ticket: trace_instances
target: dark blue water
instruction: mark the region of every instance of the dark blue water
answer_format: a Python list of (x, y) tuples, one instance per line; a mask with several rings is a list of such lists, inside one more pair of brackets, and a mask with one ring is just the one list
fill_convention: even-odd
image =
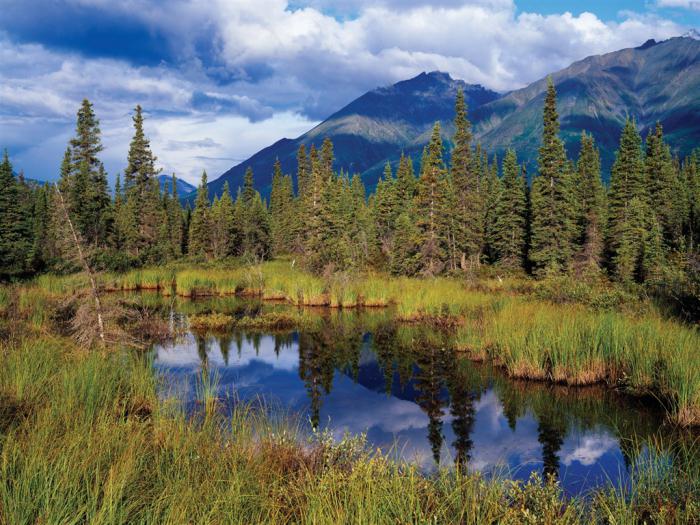
[(635, 458), (629, 439), (643, 440), (661, 431), (661, 415), (600, 388), (576, 389), (510, 381), (488, 366), (471, 363), (396, 326), (376, 323), (369, 330), (356, 322), (347, 323), (340, 317), (319, 322), (316, 328), (306, 333), (266, 334), (251, 335), (236, 331), (217, 336), (188, 334), (176, 342), (155, 348), (155, 366), (166, 378), (167, 394), (179, 397), (191, 411), (196, 405), (203, 369), (217, 377), (218, 398), (231, 402), (265, 399), (268, 404), (298, 415), (308, 425), (329, 429), (338, 439), (347, 433), (366, 433), (369, 445), (402, 460), (414, 462), (430, 473), (438, 466), (451, 466), (457, 462), (484, 473), (505, 472), (516, 479), (527, 479), (533, 471), (557, 475), (567, 493), (579, 494), (606, 482), (623, 483), (628, 479), (628, 468)]

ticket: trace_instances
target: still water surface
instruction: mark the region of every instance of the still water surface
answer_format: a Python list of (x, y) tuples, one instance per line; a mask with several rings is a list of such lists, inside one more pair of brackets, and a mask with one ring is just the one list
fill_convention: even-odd
[[(346, 433), (366, 433), (369, 445), (389, 453), (398, 459), (415, 462), (429, 474), (439, 465), (448, 467), (458, 461), (486, 474), (508, 470), (511, 477), (526, 480), (533, 471), (556, 474), (568, 494), (579, 494), (605, 482), (625, 483), (636, 454), (630, 440), (643, 440), (670, 432), (663, 424), (663, 416), (656, 410), (601, 388), (571, 388), (510, 380), (488, 365), (471, 363), (446, 349), (441, 338), (416, 327), (397, 326), (386, 313), (324, 312), (309, 314), (316, 319), (304, 332), (270, 333), (248, 333), (236, 330), (214, 336), (189, 332), (175, 342), (154, 348), (156, 369), (166, 378), (163, 395), (177, 395), (189, 411), (196, 409), (203, 369), (217, 378), (218, 397), (229, 403), (264, 399), (267, 404), (297, 415), (308, 425), (327, 429), (339, 439)], [(177, 302), (171, 304), (173, 319), (186, 326), (188, 312), (223, 311), (238, 313), (263, 308), (235, 301)]]

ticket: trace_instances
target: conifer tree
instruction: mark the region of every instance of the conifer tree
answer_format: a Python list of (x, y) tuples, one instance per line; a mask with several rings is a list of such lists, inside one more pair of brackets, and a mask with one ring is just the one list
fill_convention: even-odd
[(48, 266), (50, 259), (48, 245), (49, 247), (49, 230), (50, 222), (49, 199), (50, 192), (48, 182), (37, 189), (33, 195), (33, 203), (31, 213), (33, 230), (31, 239), (32, 245), (29, 255), (28, 263), (30, 271), (37, 272), (42, 271)]
[(397, 218), (394, 225), (395, 237), (394, 248), (392, 252), (389, 267), (390, 272), (395, 275), (401, 275), (412, 276), (418, 273), (420, 266), (419, 248), (418, 244), (420, 237), (420, 233), (415, 223), (415, 220), (408, 211), (403, 211)]
[(270, 198), (269, 214), (270, 218), (270, 231), (273, 254), (278, 255), (292, 252), (293, 239), (296, 233), (296, 228), (294, 222), (294, 207), (295, 207), (292, 182), (290, 177), (283, 175), (280, 162), (276, 160), (273, 170), (273, 177)]
[(577, 269), (595, 272), (599, 270), (603, 256), (606, 225), (606, 196), (600, 174), (600, 156), (592, 136), (583, 132), (581, 139), (581, 147), (577, 165), (577, 200), (579, 213), (578, 224), (579, 239), (576, 260)]
[(386, 256), (392, 250), (392, 243), (393, 227), (397, 209), (396, 200), (395, 181), (390, 163), (387, 162), (382, 176), (378, 182), (373, 201), (373, 208), (375, 219), (375, 230), (379, 240), (381, 250)]
[(543, 118), (544, 122), (543, 139), (538, 158), (538, 173), (532, 183), (531, 198), (532, 219), (530, 257), (536, 272), (540, 274), (565, 270), (569, 267), (574, 251), (574, 244), (576, 232), (576, 207), (572, 173), (570, 172), (563, 143), (559, 136), (559, 120), (556, 104), (556, 89), (550, 77), (545, 100)]
[(177, 190), (177, 179), (174, 173), (171, 180), (171, 193), (170, 197), (166, 202), (166, 214), (169, 250), (170, 254), (175, 258), (183, 254), (183, 242), (184, 228), (183, 211), (179, 201)]
[(207, 174), (204, 170), (197, 192), (194, 209), (191, 216), (188, 239), (189, 254), (196, 256), (211, 256), (211, 214), (207, 183)]
[(267, 258), (270, 253), (270, 229), (268, 211), (259, 193), (254, 189), (253, 170), (249, 167), (246, 171), (244, 178), (244, 184), (241, 196), (240, 208), (241, 218), (241, 231), (242, 235), (241, 244), (241, 252), (260, 260)]
[(700, 162), (698, 152), (696, 151), (683, 162), (683, 178), (688, 201), (688, 217), (686, 223), (686, 231), (688, 251), (692, 254), (700, 245)]
[(497, 261), (501, 266), (511, 269), (519, 269), (523, 267), (526, 244), (527, 224), (527, 207), (526, 182), (522, 176), (515, 151), (511, 149), (506, 152), (503, 162), (502, 191), (496, 207), (493, 237), (493, 244)]
[(6, 278), (20, 276), (27, 270), (27, 261), (32, 244), (30, 216), (26, 212), (23, 205), (21, 195), (22, 190), (20, 184), (14, 176), (8, 154), (5, 149), (0, 167), (0, 278)]
[(655, 220), (646, 199), (636, 196), (629, 201), (625, 221), (616, 228), (619, 236), (615, 253), (613, 259), (616, 277), (622, 282), (628, 284), (642, 281), (644, 276), (644, 259), (645, 247), (649, 239), (649, 229)]
[(128, 155), (128, 164), (124, 172), (126, 211), (130, 216), (126, 233), (126, 247), (132, 254), (141, 256), (153, 249), (159, 242), (159, 230), (165, 219), (161, 204), (160, 187), (157, 178), (160, 171), (156, 167), (156, 158), (151, 151), (149, 139), (145, 135), (143, 125), (144, 120), (141, 106), (137, 105), (133, 116), (134, 134), (130, 144)]
[(394, 185), (394, 198), (397, 208), (397, 215), (403, 211), (407, 211), (411, 208), (416, 192), (417, 183), (411, 158), (406, 156), (402, 153), (400, 158)]
[(421, 175), (418, 181), (418, 187), (415, 207), (417, 215), (417, 225), (419, 232), (419, 239), (420, 267), (423, 274), (432, 276), (441, 272), (445, 265), (446, 228), (444, 215), (445, 209), (445, 168), (443, 158), (443, 145), (440, 133), (440, 125), (438, 121), (434, 127), (429, 145), (425, 148), (421, 168)]
[(77, 114), (76, 135), (70, 142), (70, 168), (62, 166), (61, 180), (68, 187), (67, 198), (67, 206), (83, 238), (88, 245), (95, 246), (106, 244), (111, 217), (111, 200), (108, 193), (107, 178), (98, 155), (104, 148), (101, 144), (99, 122), (95, 115), (92, 104), (85, 98)]
[(488, 262), (493, 263), (497, 258), (497, 232), (496, 228), (497, 212), (502, 193), (502, 184), (498, 174), (498, 160), (495, 155), (492, 162), (487, 168), (482, 184), (485, 200), (485, 207), (483, 223), (484, 227), (483, 241), (484, 243), (483, 250), (485, 258)]
[[(640, 136), (634, 121), (628, 118), (621, 135), (620, 144), (612, 170), (608, 203), (608, 247), (618, 278), (629, 282), (637, 271), (635, 267), (638, 253), (637, 244), (639, 239), (634, 240), (635, 231), (647, 222), (645, 218), (632, 215), (647, 212), (648, 200)], [(631, 206), (632, 199), (637, 199), (635, 206)]]
[(211, 232), (212, 254), (214, 258), (223, 258), (233, 254), (235, 250), (233, 234), (235, 226), (234, 224), (235, 218), (234, 206), (232, 198), (230, 194), (228, 182), (225, 181), (221, 196), (215, 199), (211, 209), (211, 220), (212, 228)]
[(472, 266), (479, 263), (483, 244), (484, 220), (484, 212), (485, 202), (479, 179), (479, 173), (474, 170), (471, 142), (472, 138), (471, 125), (467, 117), (467, 108), (462, 89), (457, 93), (456, 107), (454, 144), (451, 160), (451, 178), (454, 185), (456, 211), (457, 217), (456, 221), (455, 244), (460, 256), (460, 264), (464, 270), (468, 264)]
[(674, 248), (679, 246), (682, 241), (683, 225), (688, 212), (684, 185), (674, 164), (669, 147), (664, 141), (663, 130), (661, 124), (657, 123), (655, 131), (647, 136), (646, 145), (645, 168), (645, 174), (648, 196), (651, 203), (664, 203), (655, 207), (656, 217), (662, 229), (664, 242), (667, 246)]

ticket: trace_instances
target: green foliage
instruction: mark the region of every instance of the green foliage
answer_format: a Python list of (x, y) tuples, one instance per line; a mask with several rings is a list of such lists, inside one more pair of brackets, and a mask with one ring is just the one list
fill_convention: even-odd
[(504, 267), (512, 269), (522, 268), (525, 256), (527, 237), (527, 206), (526, 183), (519, 168), (515, 151), (510, 150), (506, 153), (503, 163), (502, 191), (497, 203), (494, 220), (493, 237), (493, 245), (498, 263)]
[(16, 277), (24, 274), (28, 269), (32, 246), (32, 217), (31, 210), (27, 208), (27, 192), (22, 182), (17, 180), (14, 176), (7, 151), (5, 151), (0, 166), (0, 278)]
[(188, 253), (197, 256), (211, 256), (211, 227), (212, 223), (210, 205), (207, 184), (207, 174), (204, 170), (198, 190), (194, 208), (189, 226), (189, 240)]
[(446, 194), (447, 184), (446, 171), (443, 159), (443, 146), (439, 121), (434, 127), (429, 145), (425, 148), (421, 165), (421, 174), (419, 178), (415, 205), (417, 224), (419, 235), (418, 240), (420, 268), (421, 273), (425, 275), (435, 275), (439, 273), (445, 268), (446, 256), (445, 248), (448, 242), (447, 235), (446, 213), (447, 201)]
[(574, 181), (562, 141), (559, 136), (559, 120), (556, 105), (556, 89), (550, 77), (544, 108), (544, 120), (543, 143), (539, 151), (538, 165), (539, 171), (532, 184), (531, 197), (532, 216), (530, 258), (537, 274), (557, 273), (568, 269), (572, 261), (576, 231), (576, 210)]
[(480, 261), (484, 243), (484, 229), (486, 198), (481, 179), (481, 174), (473, 160), (471, 124), (467, 117), (467, 109), (463, 91), (459, 90), (457, 96), (455, 108), (455, 134), (453, 138), (454, 146), (451, 153), (451, 164), (450, 175), (454, 190), (454, 249), (460, 258), (460, 266), (465, 270), (469, 260), (472, 265)]
[(577, 164), (576, 201), (578, 208), (577, 226), (578, 232), (578, 250), (576, 256), (576, 261), (577, 270), (587, 273), (597, 273), (600, 269), (604, 254), (604, 243), (607, 219), (606, 196), (600, 173), (600, 156), (592, 136), (583, 132), (581, 139), (581, 148)]

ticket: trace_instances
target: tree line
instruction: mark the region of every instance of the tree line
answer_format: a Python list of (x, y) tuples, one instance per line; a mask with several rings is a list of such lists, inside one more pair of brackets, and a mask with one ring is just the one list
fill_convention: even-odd
[(542, 141), (538, 157), (538, 168), (529, 185), (526, 169), (512, 148), (500, 160), (474, 142), (463, 92), (458, 93), (455, 106), (455, 131), (450, 144), (445, 144), (437, 122), (416, 173), (411, 157), (402, 156), (395, 171), (388, 162), (374, 193), (368, 196), (360, 176), (334, 170), (333, 143), (327, 138), (319, 148), (299, 146), (296, 175), (283, 174), (279, 161), (275, 163), (269, 204), (254, 187), (253, 172), (248, 168), (243, 185), (233, 196), (228, 185), (211, 201), (204, 172), (193, 208), (180, 205), (174, 176), (169, 189), (161, 190), (157, 162), (144, 131), (142, 107), (137, 106), (133, 118), (134, 131), (122, 179), (118, 175), (114, 191), (110, 194), (105, 169), (99, 158), (102, 147), (99, 124), (90, 101), (84, 100), (77, 114), (76, 129), (63, 157), (57, 186), (31, 184), (14, 174), (6, 151), (0, 167), (0, 275), (7, 279), (45, 271), (70, 271), (70, 263), (58, 241), (65, 226), (56, 206), (56, 192), (60, 190), (96, 268), (118, 270), (186, 257), (212, 260), (241, 255), (259, 260), (290, 254), (316, 273), (374, 268), (397, 275), (430, 276), (452, 272), (473, 272), (485, 265), (542, 276), (572, 272), (577, 275), (606, 274), (623, 283), (660, 283), (671, 274), (697, 277), (700, 239), (700, 154), (696, 152), (683, 160), (673, 155), (659, 123), (643, 140), (633, 119), (626, 120), (608, 187), (602, 183), (599, 153), (593, 137), (583, 131), (578, 159), (569, 159), (560, 135), (555, 88), (550, 79), (544, 103)]

